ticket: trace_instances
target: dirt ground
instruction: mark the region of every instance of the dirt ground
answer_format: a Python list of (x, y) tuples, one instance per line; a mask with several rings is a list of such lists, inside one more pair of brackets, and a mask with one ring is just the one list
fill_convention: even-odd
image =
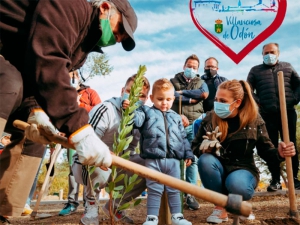
[[(251, 201), (256, 219), (252, 221), (241, 222), (241, 224), (250, 224), (273, 225), (300, 225), (300, 222), (289, 218), (288, 216), (289, 208), (289, 204), (288, 197), (283, 195), (276, 196), (254, 197)], [(78, 224), (82, 215), (84, 209), (82, 205), (78, 207), (78, 210), (74, 214), (67, 216), (58, 216), (58, 212), (63, 208), (63, 204), (50, 204), (48, 205), (41, 205), (39, 209), (39, 213), (48, 213), (52, 215), (52, 217), (45, 219), (32, 219), (28, 216), (24, 217), (12, 218), (9, 219), (12, 224), (24, 224), (47, 225), (53, 224), (64, 225), (69, 225)], [(195, 225), (207, 225), (206, 219), (212, 212), (214, 205), (212, 204), (198, 199), (201, 205), (200, 209), (196, 211), (191, 211), (185, 207), (184, 212), (184, 217)], [(141, 204), (136, 207), (127, 210), (127, 214), (134, 220), (135, 224), (141, 225), (145, 221), (146, 215), (146, 200), (142, 200)], [(110, 224), (108, 219), (100, 209), (99, 224), (105, 225)], [(229, 221), (221, 224), (228, 225), (233, 223), (233, 216), (229, 214)], [(297, 204), (298, 212), (300, 209), (300, 197), (298, 194), (297, 199)], [(117, 223), (121, 225), (126, 223)]]

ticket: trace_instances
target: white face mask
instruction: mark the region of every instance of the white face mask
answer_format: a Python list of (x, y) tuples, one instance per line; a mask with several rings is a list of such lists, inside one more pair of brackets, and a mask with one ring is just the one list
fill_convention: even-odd
[(73, 88), (77, 88), (79, 83), (80, 82), (76, 79), (74, 79), (74, 83), (71, 81), (73, 81), (72, 77), (70, 83)]

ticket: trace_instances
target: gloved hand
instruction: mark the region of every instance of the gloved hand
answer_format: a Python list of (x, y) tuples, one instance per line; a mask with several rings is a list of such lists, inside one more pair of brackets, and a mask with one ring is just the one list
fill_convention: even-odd
[(28, 139), (38, 143), (47, 144), (51, 143), (51, 141), (46, 138), (40, 131), (39, 129), (43, 129), (43, 132), (44, 130), (46, 134), (52, 135), (57, 133), (55, 128), (52, 123), (51, 123), (49, 118), (42, 109), (38, 108), (39, 109), (33, 109), (30, 114), (27, 121), (27, 122), (32, 125), (28, 127), (25, 129), (25, 134)]
[(46, 138), (46, 137), (41, 134), (36, 124), (31, 124), (30, 126), (26, 127), (25, 132), (25, 134), (26, 138), (34, 142), (37, 142), (43, 144), (49, 144), (52, 142)]
[(47, 134), (52, 135), (56, 134), (57, 133), (56, 129), (52, 123), (51, 124), (50, 119), (47, 115), (43, 110), (39, 108), (40, 109), (33, 109), (30, 114), (27, 121), (30, 124), (36, 124), (38, 128), (43, 129)]
[(112, 159), (109, 148), (100, 139), (95, 133), (93, 129), (90, 125), (86, 125), (81, 128), (75, 132), (69, 137), (69, 142), (73, 144), (74, 144), (75, 147), (78, 154), (80, 163), (87, 165), (103, 166), (108, 167), (112, 164)]
[(217, 138), (223, 133), (219, 132), (219, 127), (217, 126), (213, 132), (207, 132), (206, 135), (203, 136), (204, 140), (202, 142), (199, 149), (204, 153), (207, 152), (212, 153), (216, 152), (218, 155), (218, 150), (222, 147)]

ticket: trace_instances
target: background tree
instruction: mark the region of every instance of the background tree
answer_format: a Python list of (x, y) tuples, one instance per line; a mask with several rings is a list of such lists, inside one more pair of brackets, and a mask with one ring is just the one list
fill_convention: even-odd
[(82, 80), (85, 82), (90, 79), (96, 76), (105, 76), (109, 75), (112, 71), (113, 70), (113, 66), (110, 66), (109, 63), (109, 59), (106, 53), (103, 54), (95, 53), (94, 52), (89, 54), (87, 59), (83, 66), (79, 69), (79, 72)]

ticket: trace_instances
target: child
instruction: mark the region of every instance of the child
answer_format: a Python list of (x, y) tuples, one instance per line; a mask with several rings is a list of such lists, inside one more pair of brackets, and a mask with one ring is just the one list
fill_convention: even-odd
[[(145, 166), (152, 169), (180, 179), (180, 160), (185, 159), (186, 166), (190, 166), (194, 157), (185, 133), (181, 117), (171, 109), (174, 99), (174, 88), (171, 82), (167, 79), (163, 78), (156, 81), (153, 86), (152, 94), (150, 98), (154, 105), (152, 107), (142, 106), (136, 110), (134, 120), (135, 126), (139, 129), (141, 134), (140, 143), (141, 157), (145, 159)], [(180, 192), (177, 190), (164, 185), (152, 180), (146, 179), (146, 183), (148, 191), (147, 208), (147, 215), (146, 222), (142, 225), (157, 225), (160, 203), (162, 194), (165, 188), (167, 193), (171, 214), (172, 225), (191, 225), (192, 223), (186, 220), (181, 213), (181, 209)]]
[[(128, 97), (136, 75), (132, 75), (126, 82), (125, 87), (122, 88), (121, 97), (114, 97), (97, 105), (90, 111), (89, 115), (90, 119), (89, 122), (95, 131), (98, 137), (109, 147), (111, 151), (113, 150), (114, 134), (118, 132), (118, 129), (122, 115), (122, 104)], [(98, 215), (98, 207), (95, 201), (99, 198), (99, 194), (102, 188), (103, 188), (107, 185), (107, 181), (110, 175), (110, 170), (104, 171), (97, 167), (91, 175), (92, 185), (91, 187), (88, 177), (88, 172), (79, 162), (76, 153), (74, 156), (74, 163), (72, 167), (73, 173), (77, 182), (86, 185), (84, 194), (86, 202), (84, 215), (81, 219), (81, 224), (87, 225), (94, 224), (99, 224)], [(117, 199), (114, 206), (116, 207), (132, 200), (140, 195), (146, 188), (145, 179), (140, 177), (141, 180), (138, 184), (134, 186), (133, 190), (126, 194), (121, 203), (117, 201), (121, 199)], [(126, 151), (130, 151), (130, 156), (129, 160), (144, 166), (144, 160), (137, 154), (135, 154), (135, 149), (138, 143), (140, 136), (139, 131), (135, 129), (136, 130), (132, 130), (133, 140)], [(148, 98), (148, 94), (150, 89), (150, 84), (146, 77), (143, 78), (144, 85), (140, 93), (139, 104), (144, 104)], [(129, 223), (133, 223), (132, 219), (126, 216), (124, 211), (115, 211), (115, 220), (118, 221), (122, 219), (122, 222)], [(108, 203), (102, 207), (104, 211), (109, 216), (108, 207)], [(119, 173), (126, 173), (129, 177), (133, 175), (131, 172), (123, 171)], [(96, 183), (100, 183), (97, 189), (93, 190), (93, 188)]]

